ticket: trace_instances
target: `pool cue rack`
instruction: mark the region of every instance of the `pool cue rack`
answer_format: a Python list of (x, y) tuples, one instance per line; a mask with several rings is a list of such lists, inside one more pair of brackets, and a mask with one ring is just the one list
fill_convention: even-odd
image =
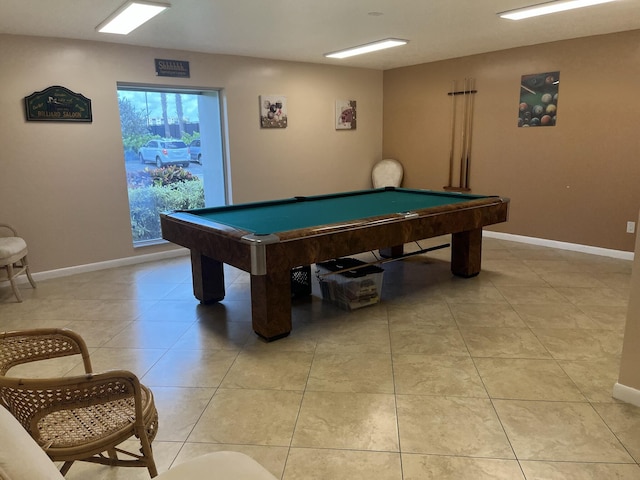
[[(448, 191), (467, 192), (471, 190), (470, 185), (470, 169), (474, 108), (474, 97), (477, 92), (475, 88), (475, 78), (468, 77), (464, 79), (462, 90), (457, 89), (457, 81), (454, 80), (452, 84), (452, 90), (446, 94), (451, 97), (451, 138), (449, 162), (449, 171), (448, 184), (442, 188)], [(456, 159), (459, 155), (458, 170), (458, 184), (454, 186), (454, 176), (456, 168)], [(458, 110), (461, 110), (461, 120), (457, 122)], [(458, 98), (462, 98), (461, 107), (458, 106)]]

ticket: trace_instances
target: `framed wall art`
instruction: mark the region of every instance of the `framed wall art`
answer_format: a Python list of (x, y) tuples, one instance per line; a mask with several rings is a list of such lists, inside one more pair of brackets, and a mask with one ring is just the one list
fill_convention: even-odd
[(356, 100), (336, 100), (336, 107), (335, 111), (336, 121), (336, 130), (352, 130), (356, 129)]
[(262, 128), (286, 128), (288, 123), (287, 112), (287, 106), (286, 97), (282, 95), (262, 95), (259, 97), (260, 107), (260, 123)]
[(559, 84), (560, 80), (560, 71), (535, 74), (521, 76), (518, 127), (526, 127), (555, 126), (557, 117)]

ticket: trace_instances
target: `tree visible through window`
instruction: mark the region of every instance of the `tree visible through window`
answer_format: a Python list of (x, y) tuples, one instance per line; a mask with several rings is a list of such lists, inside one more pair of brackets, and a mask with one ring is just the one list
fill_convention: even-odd
[[(201, 151), (200, 107), (209, 105), (218, 106), (217, 93), (214, 91), (215, 103), (201, 98), (203, 94), (190, 92), (150, 90), (120, 86), (118, 90), (118, 96), (127, 182), (133, 243), (138, 245), (157, 242), (161, 237), (159, 212), (172, 210), (205, 207), (205, 173), (222, 170), (222, 149), (209, 148), (209, 155)], [(223, 144), (220, 138), (208, 141), (210, 147)], [(204, 168), (209, 161), (219, 163), (219, 168)], [(224, 178), (221, 174), (217, 182), (224, 186)], [(214, 130), (212, 134), (220, 136), (221, 129)], [(220, 119), (219, 111), (211, 117)]]

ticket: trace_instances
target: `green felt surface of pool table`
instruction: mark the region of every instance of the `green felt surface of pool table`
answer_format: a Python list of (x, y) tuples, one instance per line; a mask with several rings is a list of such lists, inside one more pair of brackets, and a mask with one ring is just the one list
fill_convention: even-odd
[(463, 202), (486, 197), (477, 195), (394, 188), (357, 191), (337, 194), (302, 197), (266, 202), (252, 203), (221, 207), (189, 210), (191, 214), (198, 216), (205, 220), (216, 222), (260, 235), (344, 222), (385, 215), (409, 212), (422, 209)]

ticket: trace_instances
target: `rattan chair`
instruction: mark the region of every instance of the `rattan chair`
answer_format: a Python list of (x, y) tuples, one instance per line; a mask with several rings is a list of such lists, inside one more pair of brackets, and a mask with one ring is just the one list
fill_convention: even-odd
[(15, 228), (8, 224), (0, 223), (0, 229), (5, 233), (7, 229), (12, 233), (8, 236), (0, 236), (0, 268), (5, 269), (7, 273), (7, 277), (9, 281), (14, 294), (19, 302), (22, 302), (22, 298), (15, 280), (18, 275), (25, 272), (32, 287), (36, 289), (36, 285), (31, 275), (27, 258), (28, 249), (25, 240), (19, 236)]
[[(114, 370), (93, 374), (87, 346), (78, 334), (66, 329), (37, 329), (0, 333), (0, 402), (13, 414), (53, 461), (64, 462), (60, 470), (64, 476), (75, 461), (83, 461), (116, 466), (135, 466), (146, 467), (153, 478), (157, 475), (151, 444), (157, 432), (158, 418), (152, 392), (141, 384), (133, 373), (123, 370)], [(20, 378), (7, 376), (8, 370), (15, 366), (34, 361), (62, 357), (71, 355), (81, 355), (86, 375), (50, 378)], [(118, 445), (134, 436), (138, 438), (141, 446), (139, 454), (124, 450)]]

